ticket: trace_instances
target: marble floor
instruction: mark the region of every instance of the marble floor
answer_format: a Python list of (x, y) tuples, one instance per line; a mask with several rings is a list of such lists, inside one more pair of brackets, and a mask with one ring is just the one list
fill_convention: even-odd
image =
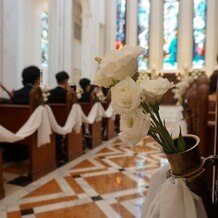
[(45, 218), (90, 217), (96, 218), (99, 217), (140, 217), (143, 204), (149, 184), (152, 172), (157, 169), (162, 165), (166, 163), (166, 159), (160, 151), (159, 145), (148, 137), (142, 140), (137, 146), (133, 147), (122, 144), (118, 138), (113, 139), (104, 143), (96, 149), (88, 151), (87, 153), (73, 161), (61, 167), (42, 178), (20, 189), (13, 194), (7, 197), (0, 202), (0, 217), (17, 218)]
[[(150, 137), (146, 137), (134, 147), (123, 144), (117, 137), (104, 143), (95, 149), (87, 151), (84, 155), (60, 167), (51, 173), (32, 183), (30, 183), (25, 179), (27, 170), (26, 163), (22, 162), (17, 165), (9, 164), (4, 167), (4, 176), (6, 193), (6, 197), (0, 201), (0, 217), (17, 218), (72, 218), (87, 217), (91, 218), (106, 217), (126, 217), (140, 217), (143, 205), (149, 185), (152, 173), (159, 168), (167, 163), (165, 156), (160, 151), (159, 145)], [(162, 117), (168, 122), (169, 130), (176, 131), (175, 124), (178, 125), (178, 114), (172, 109), (161, 109)]]

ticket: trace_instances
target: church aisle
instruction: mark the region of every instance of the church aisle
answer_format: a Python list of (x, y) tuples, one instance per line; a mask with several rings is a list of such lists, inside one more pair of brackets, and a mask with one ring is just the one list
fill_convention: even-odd
[(104, 217), (140, 217), (143, 204), (149, 184), (152, 172), (167, 162), (164, 155), (160, 153), (160, 149), (157, 143), (148, 137), (143, 140), (135, 147), (123, 145), (119, 139), (115, 138), (102, 144), (100, 147), (90, 151), (73, 161), (61, 167), (40, 179), (28, 185), (0, 202), (0, 217), (17, 218), (25, 217), (48, 218), (60, 218), (87, 217), (91, 218)]

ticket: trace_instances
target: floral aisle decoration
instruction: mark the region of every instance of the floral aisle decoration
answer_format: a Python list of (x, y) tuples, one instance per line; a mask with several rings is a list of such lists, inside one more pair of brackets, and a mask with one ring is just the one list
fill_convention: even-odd
[(182, 77), (180, 81), (176, 84), (174, 89), (172, 90), (174, 93), (174, 97), (177, 101), (177, 105), (180, 106), (182, 106), (184, 111), (188, 109), (188, 107), (186, 95), (187, 91), (191, 84), (194, 80), (195, 79), (191, 76), (186, 75)]
[(50, 96), (50, 92), (51, 88), (45, 85), (44, 87), (41, 87), (42, 93), (42, 102), (45, 103), (48, 101), (48, 97)]
[[(111, 92), (111, 102), (115, 111), (120, 114), (120, 137), (125, 142), (129, 142), (134, 145), (141, 140), (144, 136), (149, 135), (162, 146), (162, 149), (166, 155), (171, 167), (171, 171), (167, 174), (175, 179), (180, 178), (184, 181), (190, 190), (200, 196), (202, 199), (208, 212), (211, 204), (208, 190), (206, 185), (204, 173), (205, 169), (198, 149), (199, 137), (192, 135), (182, 136), (180, 127), (179, 136), (174, 140), (166, 128), (165, 121), (162, 121), (159, 112), (159, 104), (162, 97), (168, 90), (176, 87), (173, 83), (161, 77), (155, 80), (147, 78), (137, 83), (137, 57), (145, 52), (141, 47), (126, 45), (120, 50), (114, 50), (105, 55), (105, 57), (96, 59), (99, 63), (99, 69), (95, 76), (94, 83), (95, 85), (110, 88)], [(190, 83), (185, 77), (182, 85), (175, 88), (181, 88), (179, 95), (183, 95), (184, 89), (185, 91)]]
[(105, 55), (105, 57), (96, 59), (100, 62), (98, 71), (95, 76), (94, 84), (98, 86), (102, 86), (107, 88), (111, 88), (111, 102), (115, 111), (121, 115), (120, 126), (121, 131), (119, 135), (124, 142), (128, 142), (134, 145), (147, 135), (151, 135), (162, 147), (165, 153), (178, 153), (185, 150), (185, 144), (181, 132), (176, 144), (167, 129), (165, 123), (161, 120), (159, 112), (159, 103), (162, 97), (168, 90), (173, 88), (174, 84), (163, 78), (159, 78), (154, 80), (147, 78), (137, 84), (137, 57), (145, 52), (142, 47), (126, 45), (120, 50), (114, 50)]

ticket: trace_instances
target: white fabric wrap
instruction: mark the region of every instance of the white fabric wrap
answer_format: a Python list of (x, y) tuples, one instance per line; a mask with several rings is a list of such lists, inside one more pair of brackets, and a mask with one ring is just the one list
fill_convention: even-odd
[(45, 144), (50, 142), (50, 138), (51, 130), (47, 114), (45, 107), (39, 105), (31, 115), (27, 121), (17, 132), (18, 133), (13, 133), (2, 126), (0, 124), (0, 142), (5, 142), (14, 143), (14, 142), (22, 140), (27, 137), (34, 133), (37, 129), (38, 131), (37, 137), (38, 141), (38, 146)]
[(13, 133), (0, 125), (0, 142), (6, 142), (13, 143), (24, 139), (32, 134), (38, 129), (37, 140), (38, 138), (38, 146), (49, 143), (50, 139), (51, 130), (56, 133), (61, 135), (65, 135), (71, 132), (74, 128), (77, 133), (79, 133), (83, 122), (85, 123), (92, 124), (96, 121), (101, 121), (103, 116), (109, 118), (115, 115), (111, 106), (111, 104), (106, 111), (104, 109), (101, 103), (95, 103), (91, 109), (91, 110), (87, 118), (82, 110), (81, 106), (78, 104), (73, 104), (73, 105), (66, 121), (65, 125), (62, 127), (58, 124), (53, 113), (49, 105), (43, 106), (38, 106), (35, 110), (31, 115), (25, 124), (19, 129), (17, 133)]
[(195, 194), (190, 191), (186, 185), (183, 180), (179, 179), (170, 178), (166, 179), (166, 172), (169, 168), (169, 166), (161, 168), (158, 172), (153, 175), (151, 179), (151, 183), (147, 194), (143, 208), (142, 214), (141, 218), (167, 218), (171, 217), (182, 218), (205, 218), (207, 217), (205, 209), (201, 198)]

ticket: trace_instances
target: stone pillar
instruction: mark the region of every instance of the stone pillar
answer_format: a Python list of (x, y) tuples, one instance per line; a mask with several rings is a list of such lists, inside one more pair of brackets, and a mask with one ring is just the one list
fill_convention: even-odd
[(18, 24), (17, 7), (18, 8), (19, 1), (13, 0), (3, 0), (3, 7), (2, 12), (3, 10), (2, 16), (3, 14), (3, 23), (2, 28), (3, 26), (2, 36), (3, 40), (2, 44), (3, 48), (2, 69), (3, 74), (2, 75), (2, 82), (9, 90), (14, 89), (16, 89), (21, 86), (21, 80), (20, 73), (17, 68), (18, 50), (17, 51), (18, 43), (17, 37), (18, 29), (19, 25)]
[(106, 24), (106, 52), (108, 52), (113, 49), (115, 49), (116, 30), (116, 0), (109, 0), (111, 1), (106, 0), (105, 2), (106, 6), (105, 5), (106, 11), (105, 9), (106, 16), (105, 14)]
[(91, 59), (92, 49), (92, 36), (93, 38), (95, 34), (92, 28), (92, 14), (88, 12), (84, 13), (82, 13), (82, 64), (81, 69), (82, 73), (82, 77), (91, 78), (91, 72), (92, 66), (91, 62), (94, 61)]
[(162, 69), (163, 53), (163, 1), (161, 0), (157, 0), (155, 1), (151, 1), (151, 15), (150, 22), (150, 44), (149, 49), (150, 47), (149, 54), (149, 68), (153, 70), (154, 71), (152, 71), (154, 75), (152, 75), (153, 77), (159, 73), (160, 69)]
[(55, 74), (59, 71), (63, 70), (67, 72), (71, 75), (72, 67), (72, 45), (73, 37), (72, 39), (73, 31), (72, 25), (73, 21), (72, 11), (73, 7), (72, 0), (49, 0), (49, 69), (49, 73), (48, 77), (50, 86), (55, 86), (56, 84), (55, 78)]
[(126, 44), (135, 45), (137, 45), (137, 1), (127, 0), (127, 14), (126, 37)]
[(179, 26), (178, 41), (178, 49), (177, 56), (178, 64), (178, 68), (182, 71), (187, 73), (189, 68), (190, 70), (192, 67), (193, 37), (193, 1), (187, 0), (181, 0), (179, 4), (179, 21), (178, 28)]

